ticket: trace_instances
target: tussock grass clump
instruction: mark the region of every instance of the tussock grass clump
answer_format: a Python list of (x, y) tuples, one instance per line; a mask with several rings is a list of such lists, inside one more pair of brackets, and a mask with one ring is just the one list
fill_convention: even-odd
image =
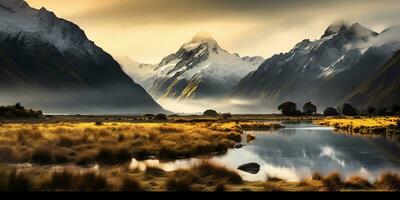
[(322, 180), (323, 185), (330, 191), (339, 191), (343, 189), (344, 185), (344, 184), (341, 177), (338, 173), (333, 173), (329, 175)]
[(373, 188), (373, 185), (367, 180), (361, 177), (355, 176), (351, 177), (345, 182), (345, 187), (349, 189), (369, 189)]
[(179, 170), (175, 172), (174, 172), (173, 176), (170, 176), (166, 181), (166, 189), (169, 191), (178, 191), (182, 192), (189, 191), (193, 191), (194, 189), (193, 184), (198, 183), (200, 180), (200, 178), (190, 171), (188, 170)]
[(127, 177), (123, 179), (122, 184), (120, 188), (120, 191), (123, 192), (140, 192), (145, 191), (145, 190), (140, 182), (135, 179), (130, 177)]
[(29, 175), (25, 173), (20, 173), (15, 170), (8, 174), (8, 176), (6, 186), (6, 191), (11, 192), (21, 192), (32, 191), (33, 189), (33, 185), (30, 179), (29, 180)]
[(6, 146), (0, 146), (0, 162), (3, 163), (13, 163), (17, 161), (17, 156), (13, 148)]
[(101, 163), (102, 164), (119, 164), (127, 162), (131, 160), (132, 159), (132, 155), (128, 148), (123, 148), (113, 149), (110, 147), (102, 147), (98, 152), (96, 157), (96, 161)]
[[(236, 173), (224, 167), (208, 162), (204, 162), (188, 170), (179, 170), (174, 172), (173, 176), (168, 177), (166, 183), (166, 187), (168, 191), (196, 191), (200, 190), (215, 191), (225, 191), (226, 189), (225, 184), (238, 185), (243, 183), (242, 178)], [(198, 187), (202, 185), (204, 187)]]
[(50, 179), (42, 184), (42, 189), (49, 191), (53, 191), (62, 190), (64, 191), (73, 190), (74, 186), (74, 183), (73, 183), (75, 175), (73, 173), (65, 171), (61, 172), (55, 172), (50, 175)]
[(239, 184), (243, 183), (243, 181), (241, 177), (237, 173), (222, 166), (209, 162), (204, 162), (199, 165), (195, 166), (192, 170), (193, 170), (195, 174), (202, 178), (209, 180), (217, 180), (221, 182), (223, 182), (227, 184)]
[(150, 179), (153, 178), (157, 178), (164, 177), (166, 176), (166, 172), (162, 169), (155, 167), (151, 167), (147, 166), (146, 169), (145, 174), (146, 178)]
[(388, 173), (384, 173), (380, 178), (375, 184), (378, 188), (389, 191), (400, 191), (400, 176), (396, 174)]
[(312, 180), (317, 181), (322, 181), (323, 180), (323, 176), (319, 173), (315, 172), (317, 173), (313, 173), (312, 176)]
[(104, 176), (91, 172), (81, 174), (65, 171), (63, 172), (55, 172), (51, 174), (49, 179), (42, 184), (42, 189), (45, 191), (107, 191), (111, 190), (107, 180)]

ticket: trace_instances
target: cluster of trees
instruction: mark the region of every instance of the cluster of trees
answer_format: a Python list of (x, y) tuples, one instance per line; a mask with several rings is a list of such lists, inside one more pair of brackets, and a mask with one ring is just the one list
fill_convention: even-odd
[(0, 106), (0, 118), (6, 119), (25, 118), (39, 118), (43, 117), (43, 115), (42, 111), (37, 111), (30, 109), (26, 109), (19, 103), (18, 103), (13, 106)]
[[(337, 108), (331, 107), (326, 108), (323, 113), (324, 116), (337, 116), (342, 115), (346, 116), (369, 115), (378, 115), (383, 116), (396, 115), (400, 115), (400, 104), (393, 105), (391, 109), (384, 108), (378, 109), (373, 107), (369, 107), (367, 111), (358, 111), (355, 107), (348, 103), (345, 103)], [(303, 111), (298, 110), (297, 105), (292, 102), (285, 102), (278, 107), (278, 110), (282, 112), (283, 115), (288, 116), (299, 116), (303, 115), (307, 116), (316, 115), (317, 113), (317, 107), (311, 102), (307, 102), (303, 107)]]
[(298, 108), (296, 103), (290, 102), (285, 102), (278, 107), (278, 110), (282, 112), (282, 114), (286, 116), (290, 116), (311, 115), (316, 115), (317, 113), (317, 107), (311, 102), (307, 102), (303, 107), (303, 111), (300, 111)]

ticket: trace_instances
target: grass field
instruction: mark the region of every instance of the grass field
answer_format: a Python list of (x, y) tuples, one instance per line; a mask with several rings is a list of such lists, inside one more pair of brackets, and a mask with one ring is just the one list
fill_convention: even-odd
[(311, 179), (298, 182), (289, 182), (275, 178), (271, 178), (264, 182), (246, 182), (237, 174), (233, 170), (205, 161), (189, 169), (167, 172), (155, 167), (149, 167), (144, 171), (137, 170), (129, 168), (129, 164), (81, 169), (74, 167), (37, 166), (20, 168), (10, 167), (0, 167), (0, 191), (200, 191), (204, 192), (219, 191), (332, 191), (399, 191), (400, 177), (393, 174), (384, 174), (378, 181), (371, 183), (360, 177), (352, 177), (347, 180), (343, 180), (338, 174), (334, 173), (325, 177), (318, 174), (313, 175)]
[(397, 117), (332, 117), (313, 121), (317, 124), (326, 126), (330, 126), (340, 130), (352, 133), (369, 134), (375, 134), (382, 135), (391, 134), (400, 135), (397, 125), (399, 118)]
[[(235, 171), (207, 161), (208, 156), (223, 154), (241, 140), (243, 130), (252, 129), (256, 130), (261, 129), (271, 130), (283, 128), (275, 122), (261, 122), (261, 116), (243, 116), (243, 121), (236, 115), (232, 121), (218, 119), (183, 117), (162, 122), (144, 118), (120, 117), (119, 121), (111, 117), (75, 117), (67, 116), (59, 118), (55, 117), (39, 121), (13, 122), (0, 123), (0, 191), (165, 191), (360, 191), (399, 191), (400, 178), (393, 174), (385, 174), (376, 183), (370, 183), (361, 177), (353, 177), (345, 181), (337, 173), (325, 177), (315, 174), (311, 180), (304, 180), (296, 183), (272, 178), (265, 182), (245, 182)], [(343, 127), (362, 128), (366, 123), (370, 127), (387, 127), (395, 125), (398, 118), (377, 118), (373, 119), (357, 118), (297, 118), (293, 119), (276, 116), (265, 119), (266, 121), (289, 120), (293, 121), (314, 119), (316, 123), (332, 126), (339, 128)], [(139, 160), (144, 159), (158, 159), (166, 161), (194, 157), (199, 157), (205, 161), (189, 169), (168, 172), (153, 166), (147, 166), (145, 170), (132, 169), (130, 165), (132, 158)]]

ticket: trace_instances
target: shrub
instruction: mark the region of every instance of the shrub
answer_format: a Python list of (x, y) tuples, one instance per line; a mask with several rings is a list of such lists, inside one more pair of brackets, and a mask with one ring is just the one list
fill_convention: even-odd
[(11, 106), (6, 106), (8, 107), (1, 106), (0, 109), (0, 118), (9, 119), (24, 119), (37, 118), (41, 118), (43, 117), (43, 113), (40, 111), (28, 110), (23, 107), (20, 103), (15, 104), (17, 105)]
[(217, 117), (220, 115), (214, 110), (206, 110), (203, 114), (203, 116), (212, 117)]
[(338, 116), (341, 114), (337, 111), (338, 110), (332, 107), (327, 107), (329, 108), (326, 108), (324, 112), (324, 116)]

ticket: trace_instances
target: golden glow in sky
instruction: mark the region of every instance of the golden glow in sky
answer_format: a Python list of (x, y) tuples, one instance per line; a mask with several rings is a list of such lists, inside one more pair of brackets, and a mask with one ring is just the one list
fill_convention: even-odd
[(157, 63), (164, 57), (176, 51), (185, 42), (191, 39), (194, 34), (201, 31), (207, 31), (219, 42), (220, 46), (233, 53), (238, 53), (242, 56), (258, 56), (268, 57), (276, 53), (284, 52), (290, 49), (301, 40), (308, 38), (312, 40), (320, 37), (328, 25), (336, 19), (342, 18), (350, 22), (358, 22), (377, 31), (381, 31), (389, 26), (399, 23), (400, 15), (400, 0), (384, 0), (380, 1), (368, 0), (341, 0), (331, 1), (309, 0), (272, 0), (268, 1), (250, 0), (113, 0), (26, 0), (32, 7), (39, 8), (43, 6), (52, 11), (58, 16), (78, 24), (95, 43), (114, 56), (128, 56), (140, 62)]

